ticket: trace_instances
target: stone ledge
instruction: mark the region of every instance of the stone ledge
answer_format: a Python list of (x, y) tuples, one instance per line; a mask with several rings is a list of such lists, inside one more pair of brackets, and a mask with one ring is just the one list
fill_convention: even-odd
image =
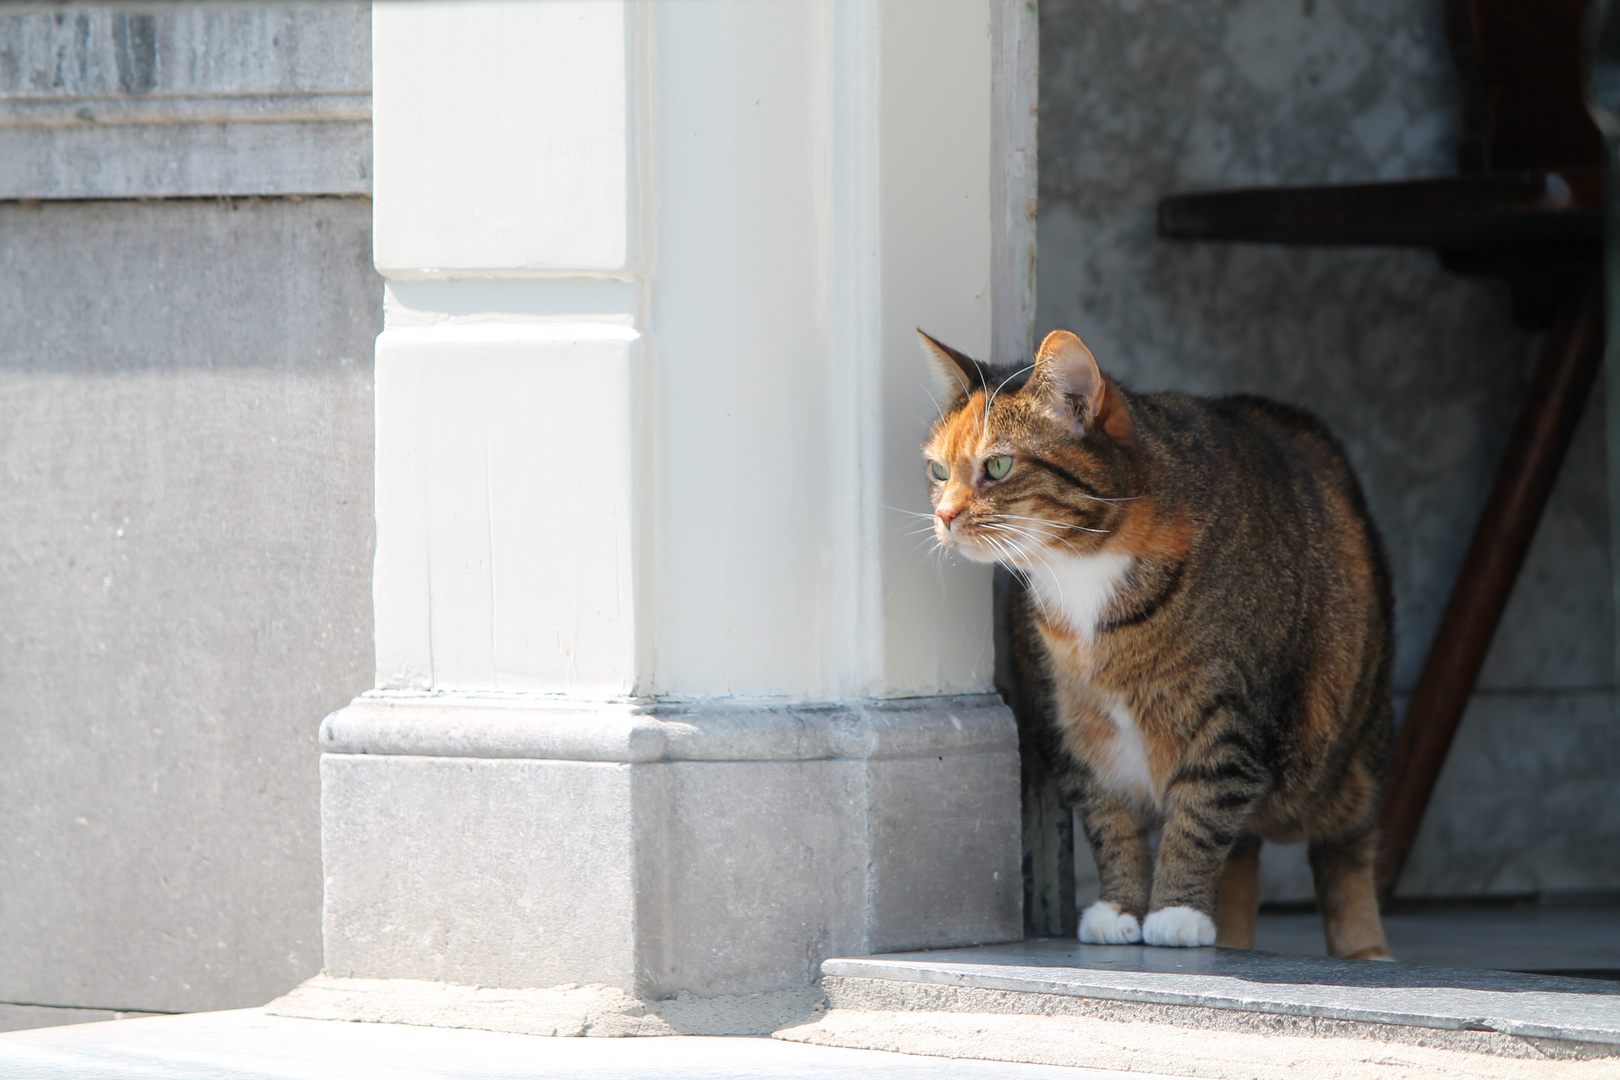
[(830, 1004), (835, 1008), (1081, 1015), (1113, 1019), (1154, 1018), (1199, 1028), (1344, 1034), (1511, 1056), (1560, 1057), (1620, 1056), (1620, 986), (1596, 981), (1314, 957), (1288, 957), (1244, 950), (1090, 946), (1068, 941), (1034, 941), (1019, 944), (825, 961), (822, 968)]
[(1017, 735), (1009, 713), (995, 694), (822, 704), (762, 704), (719, 702), (665, 703), (607, 702), (595, 704), (540, 698), (365, 696), (327, 717), (320, 726), (319, 745), (324, 753), (590, 761), (638, 764), (665, 761), (791, 761), (839, 759), (887, 759), (1016, 751)]
[(1453, 1030), (1193, 1005), (1172, 1005), (1102, 998), (829, 976), (822, 983), (828, 1008), (839, 1014), (1012, 1016), (1033, 1019), (1064, 1017), (1115, 1024), (1149, 1024), (1204, 1031), (1307, 1038), (1348, 1039), (1433, 1048), (1527, 1060), (1583, 1060), (1599, 1058), (1620, 1064), (1620, 1048), (1584, 1042), (1514, 1036), (1492, 1031)]

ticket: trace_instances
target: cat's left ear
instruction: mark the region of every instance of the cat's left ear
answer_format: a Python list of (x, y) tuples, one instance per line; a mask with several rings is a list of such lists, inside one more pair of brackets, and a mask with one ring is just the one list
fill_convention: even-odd
[(1046, 400), (1049, 407), (1079, 435), (1098, 426), (1117, 441), (1128, 441), (1131, 433), (1130, 419), (1117, 390), (1102, 374), (1092, 353), (1077, 336), (1067, 330), (1055, 330), (1047, 335), (1037, 353), (1031, 385)]
[(935, 339), (919, 328), (917, 333), (940, 379), (944, 393), (951, 399), (959, 395), (969, 395), (981, 389), (987, 389), (992, 385), (988, 366)]

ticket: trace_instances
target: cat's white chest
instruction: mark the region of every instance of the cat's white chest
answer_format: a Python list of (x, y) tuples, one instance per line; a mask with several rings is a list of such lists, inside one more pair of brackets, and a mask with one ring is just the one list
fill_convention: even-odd
[(1117, 700), (1104, 711), (1113, 728), (1107, 743), (1107, 761), (1093, 763), (1104, 786), (1142, 803), (1162, 807), (1162, 797), (1149, 762), (1146, 742), (1136, 717), (1123, 700)]
[(1132, 556), (1119, 554), (1096, 554), (1080, 556), (1055, 556), (1049, 552), (1044, 560), (1027, 571), (1030, 584), (1048, 620), (1065, 622), (1071, 632), (1088, 641), (1094, 636), (1105, 612), (1131, 571), (1134, 560)]

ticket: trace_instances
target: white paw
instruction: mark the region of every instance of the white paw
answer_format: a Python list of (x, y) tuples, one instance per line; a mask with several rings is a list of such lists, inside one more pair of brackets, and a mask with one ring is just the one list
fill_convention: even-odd
[(1142, 938), (1148, 945), (1186, 947), (1214, 945), (1216, 938), (1216, 928), (1213, 920), (1198, 910), (1183, 905), (1149, 912), (1142, 926)]
[(1099, 900), (1086, 909), (1082, 916), (1079, 929), (1079, 939), (1082, 943), (1119, 945), (1140, 943), (1143, 939), (1141, 925), (1136, 916), (1123, 912), (1113, 903)]

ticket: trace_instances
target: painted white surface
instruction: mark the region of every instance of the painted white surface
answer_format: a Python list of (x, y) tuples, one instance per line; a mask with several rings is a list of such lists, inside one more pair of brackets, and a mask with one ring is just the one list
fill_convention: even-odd
[(991, 339), (989, 5), (983, 0), (920, 3), (682, 4), (653, 7), (655, 154), (659, 211), (652, 316), (658, 351), (657, 690), (678, 695), (757, 695), (830, 698), (977, 689), (989, 686), (989, 569), (933, 565), (908, 533), (913, 520), (888, 508), (928, 509), (918, 449), (934, 410), (913, 330), (919, 324), (985, 356)]
[[(989, 0), (888, 0), (880, 5), (880, 219), (883, 377), (882, 460), (885, 505), (915, 512), (929, 512), (920, 448), (936, 410), (927, 389), (931, 376), (917, 346), (916, 327), (976, 357), (988, 357), (992, 339), (991, 88), (992, 61)], [(942, 568), (924, 557), (904, 514), (890, 511), (882, 535), (883, 608), (882, 685), (884, 692), (933, 692), (948, 687), (988, 686), (992, 671), (990, 567), (954, 564)]]
[(1036, 301), (1037, 169), (1039, 18), (1033, 0), (991, 0), (993, 62), (992, 174), (994, 339), (991, 358), (994, 363), (1020, 365), (1033, 356)]
[(632, 456), (638, 332), (609, 323), (501, 323), (386, 329), (377, 344), (377, 551), (374, 582), (379, 687), (402, 689), (536, 691), (600, 697), (631, 693), (635, 676)]
[(854, 632), (834, 611), (853, 584), (830, 559), (842, 521), (833, 512), (857, 480), (836, 436), (851, 429), (832, 378), (835, 323), (845, 315), (836, 288), (835, 249), (853, 240), (834, 203), (834, 178), (850, 164), (836, 159), (832, 81), (843, 65), (833, 43), (835, 4), (699, 2), (652, 7), (656, 182), (660, 206), (651, 312), (658, 353), (655, 549), (658, 565), (655, 689), (683, 696), (740, 695), (835, 698), (859, 691), (838, 678), (833, 637)]
[(413, 0), (375, 5), (373, 10), (375, 199), (375, 257), (384, 274), (510, 272), (622, 272), (628, 267), (631, 193), (630, 26), (623, 0), (546, 0), (539, 2)]
[[(931, 562), (900, 509), (928, 511), (918, 448), (936, 410), (913, 331), (919, 325), (982, 357), (992, 343), (994, 190), (1012, 190), (1028, 177), (992, 179), (992, 0), (805, 0), (774, 4), (715, 0), (638, 5), (607, 1), (453, 5), (414, 1), (376, 5), (376, 259), (389, 280), (388, 330), (379, 341), (379, 683), (380, 687), (813, 700), (985, 690), (991, 671), (989, 568)], [(569, 456), (565, 530), (547, 464), (525, 454)], [(608, 361), (577, 330), (615, 325), (627, 350)], [(507, 447), (491, 474), (511, 478), (502, 493), (485, 490), (482, 446)], [(1030, 123), (1002, 129), (1000, 147), (1034, 139)], [(1031, 64), (1028, 41), (1002, 51)]]

